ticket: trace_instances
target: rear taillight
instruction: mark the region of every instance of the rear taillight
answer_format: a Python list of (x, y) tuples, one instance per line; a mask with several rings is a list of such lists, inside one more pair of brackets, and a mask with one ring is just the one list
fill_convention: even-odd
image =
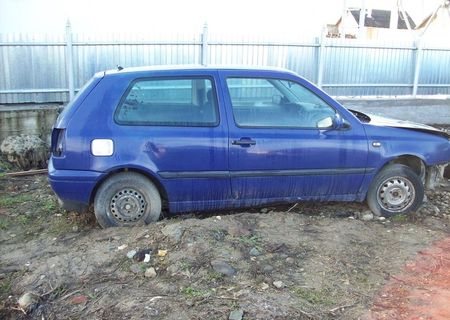
[(53, 129), (52, 136), (52, 152), (54, 156), (58, 157), (62, 156), (65, 150), (65, 129)]

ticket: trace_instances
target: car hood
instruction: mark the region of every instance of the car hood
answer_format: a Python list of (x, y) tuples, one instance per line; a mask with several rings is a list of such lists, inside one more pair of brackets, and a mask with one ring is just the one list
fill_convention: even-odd
[(354, 115), (364, 123), (367, 123), (372, 125), (392, 127), (408, 129), (418, 131), (434, 134), (447, 138), (450, 138), (450, 134), (442, 130), (426, 125), (418, 123), (408, 121), (393, 119), (371, 114), (363, 113), (359, 111), (350, 110)]

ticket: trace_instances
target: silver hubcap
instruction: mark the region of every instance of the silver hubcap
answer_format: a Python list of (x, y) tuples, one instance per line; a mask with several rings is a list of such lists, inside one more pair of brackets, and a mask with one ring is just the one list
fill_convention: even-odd
[(382, 183), (378, 189), (377, 195), (377, 199), (380, 206), (386, 210), (392, 212), (400, 212), (405, 210), (410, 207), (413, 203), (415, 196), (415, 190), (413, 185), (407, 178), (403, 177), (393, 177), (386, 180)]
[(113, 217), (120, 222), (134, 222), (140, 219), (144, 215), (147, 205), (144, 197), (139, 191), (129, 188), (118, 191), (113, 197), (110, 202), (110, 210)]

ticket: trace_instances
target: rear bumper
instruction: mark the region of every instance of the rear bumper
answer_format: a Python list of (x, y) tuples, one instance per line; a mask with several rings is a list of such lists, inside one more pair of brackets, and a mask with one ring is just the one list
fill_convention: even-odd
[(56, 194), (63, 209), (71, 211), (76, 211), (81, 212), (86, 210), (90, 203), (93, 190), (97, 184), (106, 173), (101, 172), (76, 170), (58, 170), (53, 167), (52, 159), (50, 159), (48, 167), (48, 176), (51, 187)]

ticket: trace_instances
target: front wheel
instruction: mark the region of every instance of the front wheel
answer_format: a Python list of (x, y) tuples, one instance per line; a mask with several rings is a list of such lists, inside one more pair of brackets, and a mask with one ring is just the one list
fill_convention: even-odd
[(158, 220), (161, 212), (161, 198), (157, 189), (151, 181), (144, 176), (140, 174), (132, 172), (122, 172), (112, 176), (102, 183), (95, 196), (94, 203), (94, 210), (97, 221), (104, 228), (119, 226), (132, 226), (143, 222), (147, 224)]
[(367, 196), (367, 203), (374, 214), (379, 216), (390, 217), (396, 214), (405, 214), (416, 211), (423, 202), (424, 194), (424, 187), (422, 182), (415, 172), (410, 168), (404, 165), (398, 164), (391, 164), (382, 169), (375, 177), (369, 188)]

